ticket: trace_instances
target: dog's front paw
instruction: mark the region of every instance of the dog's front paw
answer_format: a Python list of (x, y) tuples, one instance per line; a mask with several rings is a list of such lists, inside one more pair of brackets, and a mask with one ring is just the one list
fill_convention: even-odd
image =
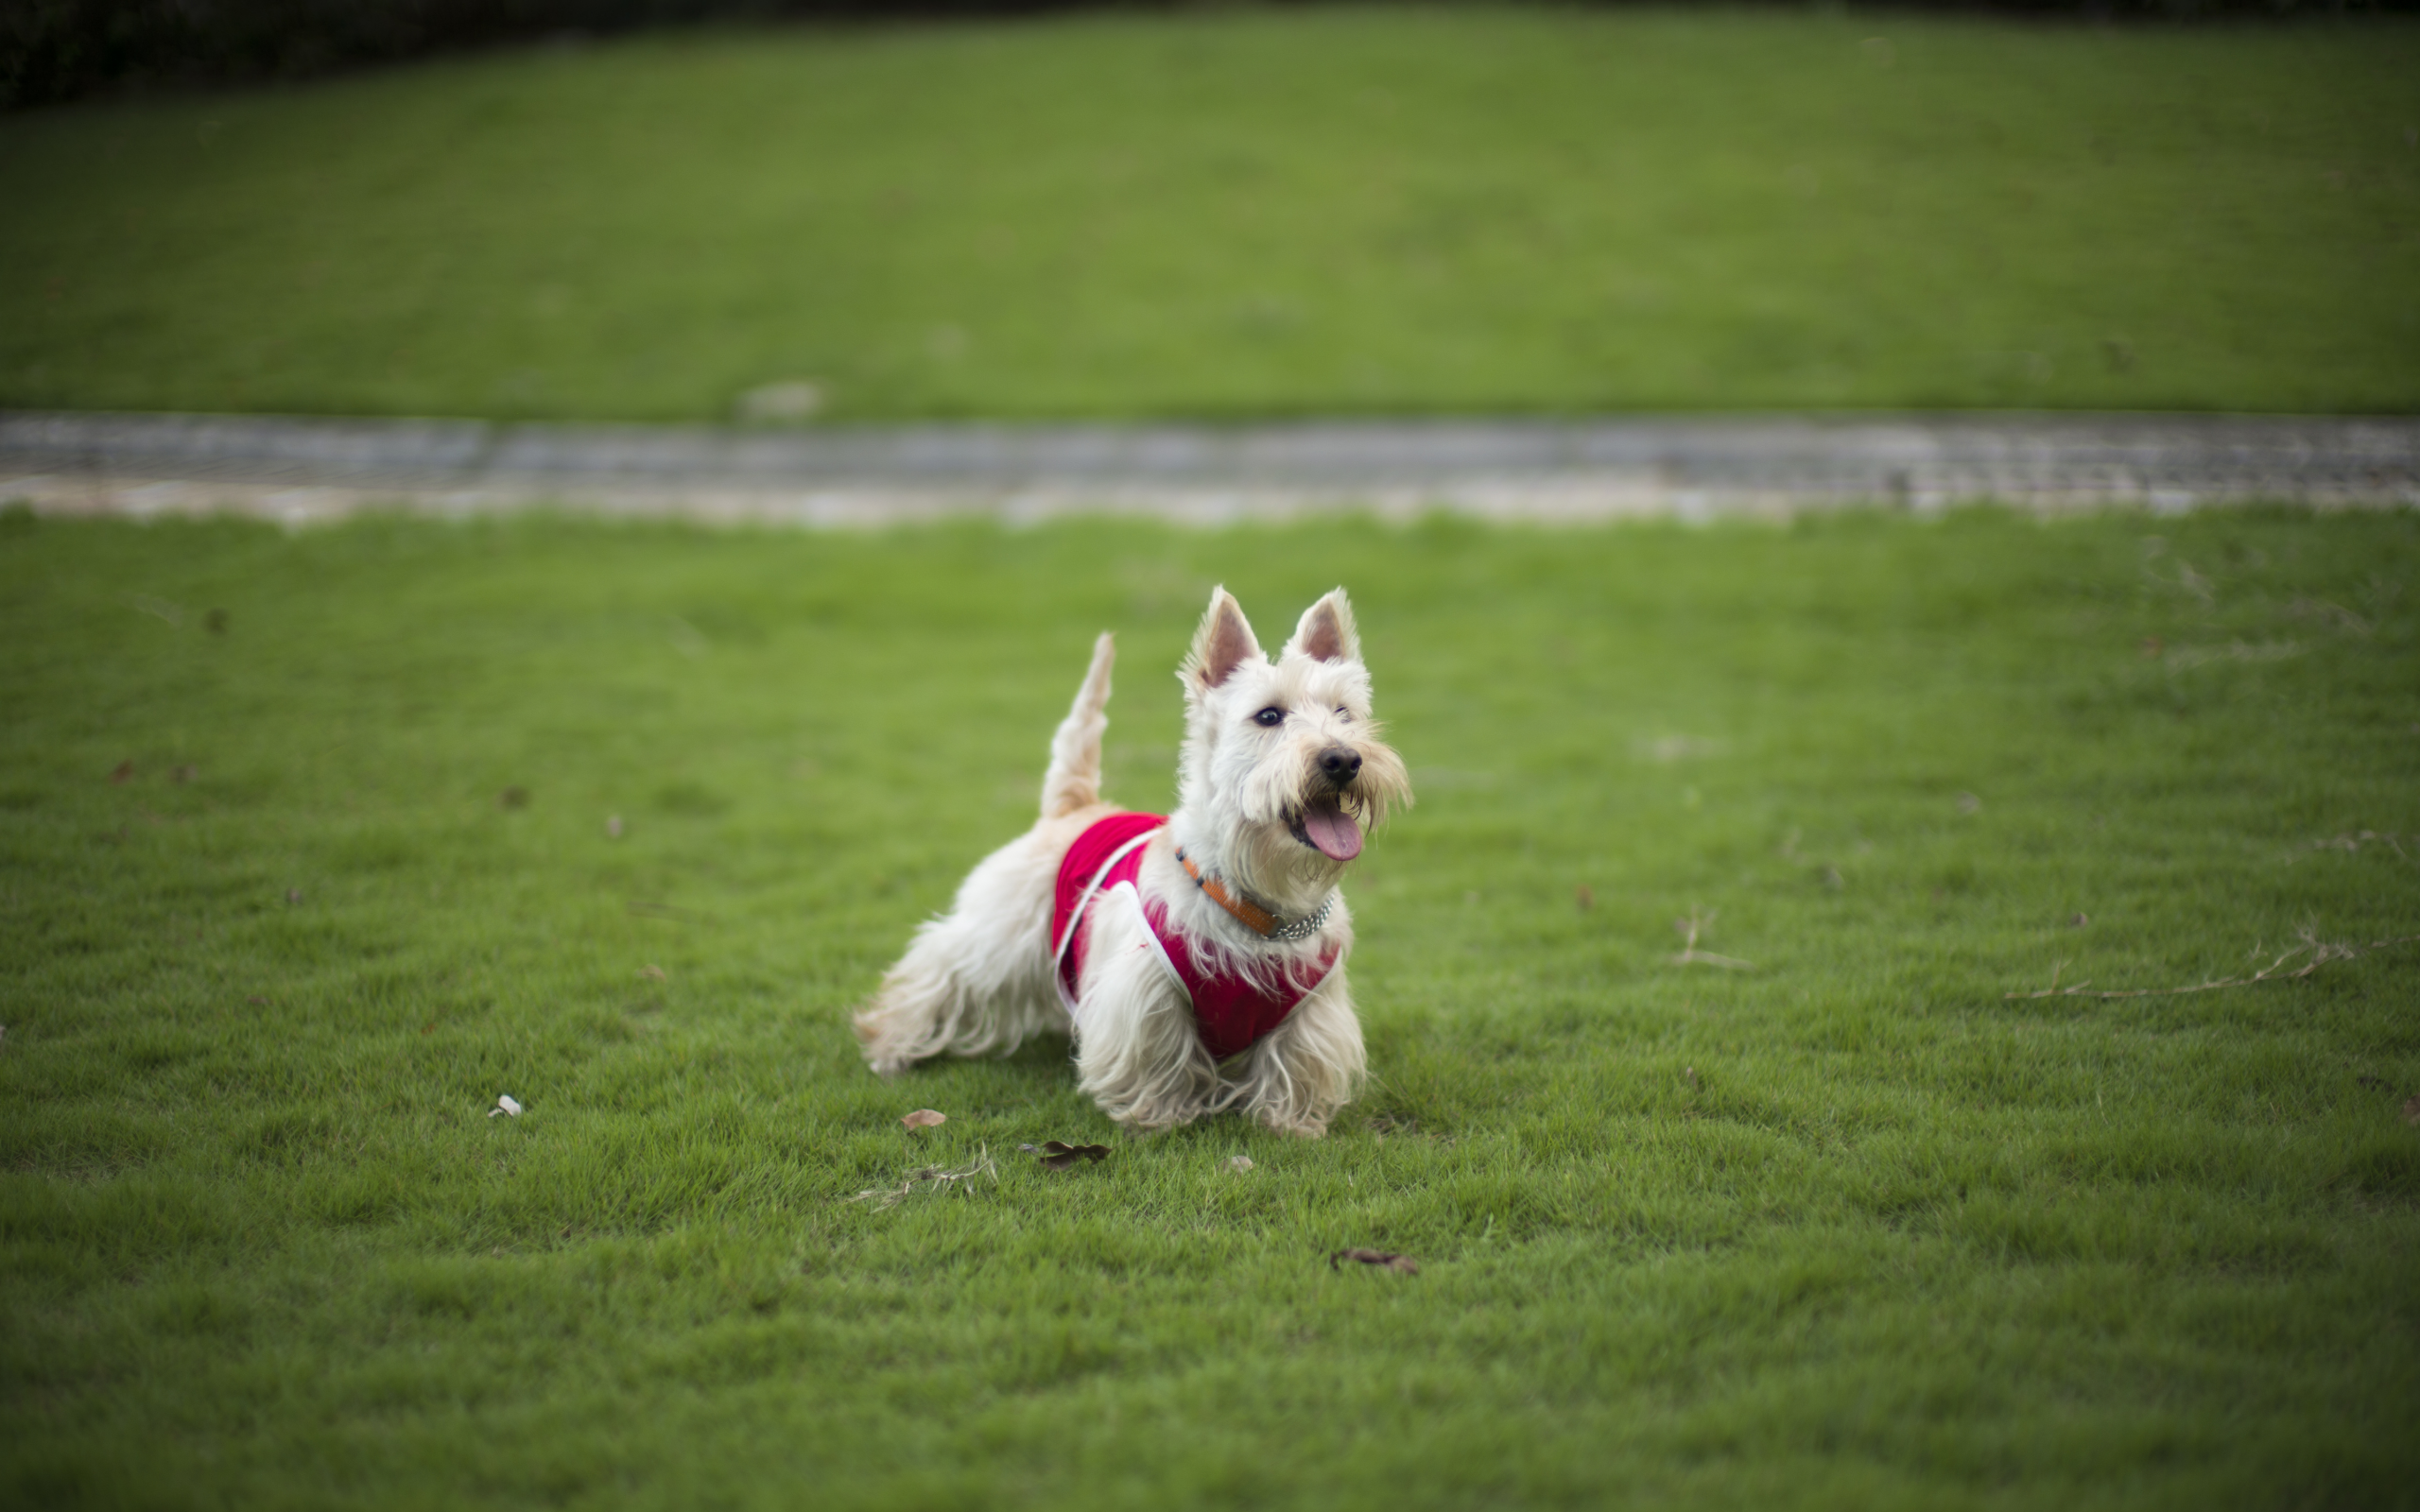
[(870, 1070), (886, 1080), (894, 1079), (912, 1067), (914, 1060), (894, 1045), (887, 1044), (883, 1024), (869, 1015), (860, 1015), (852, 1025), (862, 1047), (862, 1053)]

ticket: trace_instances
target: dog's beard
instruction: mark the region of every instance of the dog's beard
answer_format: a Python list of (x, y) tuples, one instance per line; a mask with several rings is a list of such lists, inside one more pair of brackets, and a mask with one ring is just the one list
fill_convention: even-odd
[(1322, 889), (1335, 884), (1360, 854), (1379, 806), (1371, 795), (1350, 789), (1305, 792), (1277, 808), (1274, 816), (1244, 823), (1248, 867), (1266, 891)]
[(1250, 824), (1245, 827), (1242, 861), (1249, 875), (1241, 879), (1250, 889), (1271, 901), (1308, 889), (1322, 889), (1336, 881), (1345, 869), (1346, 862), (1335, 860), (1300, 839), (1292, 823), (1279, 821)]

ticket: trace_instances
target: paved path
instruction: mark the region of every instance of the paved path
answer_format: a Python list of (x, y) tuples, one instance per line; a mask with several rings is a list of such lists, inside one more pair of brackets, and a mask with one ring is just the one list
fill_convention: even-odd
[(301, 523), (374, 507), (458, 515), (546, 506), (599, 514), (860, 526), (971, 514), (1023, 522), (1067, 514), (1132, 514), (1201, 524), (1349, 510), (1399, 518), (1439, 509), (1488, 519), (1570, 523), (1644, 517), (1786, 516), (1799, 511), (1877, 503), (1927, 512), (1986, 496), (2044, 512), (2119, 506), (2164, 512), (2263, 499), (2350, 507), (2420, 507), (2420, 420), (2056, 414), (1660, 417), (1561, 421), (1309, 421), (1226, 426), (945, 424), (789, 430), (0, 412), (0, 500), (27, 499), (45, 512), (130, 515), (230, 512)]

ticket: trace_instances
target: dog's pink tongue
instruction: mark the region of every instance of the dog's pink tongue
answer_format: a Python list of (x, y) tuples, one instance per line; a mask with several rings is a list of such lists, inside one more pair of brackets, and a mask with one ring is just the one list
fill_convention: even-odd
[(1305, 833), (1318, 850), (1330, 859), (1341, 862), (1354, 860), (1361, 851), (1363, 841), (1362, 832), (1357, 822), (1340, 807), (1312, 808), (1304, 815)]

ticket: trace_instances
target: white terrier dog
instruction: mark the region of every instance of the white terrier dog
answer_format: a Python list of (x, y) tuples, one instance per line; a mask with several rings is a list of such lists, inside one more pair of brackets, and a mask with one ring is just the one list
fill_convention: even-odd
[(1177, 811), (1168, 816), (1125, 813), (1100, 800), (1101, 747), (1115, 644), (1103, 633), (1072, 709), (1054, 737), (1037, 825), (976, 867), (947, 915), (925, 923), (854, 1023), (871, 1068), (888, 1077), (935, 1055), (1007, 1054), (1046, 1029), (1073, 1033), (1080, 1088), (1129, 1130), (1152, 1131), (1235, 1108), (1275, 1129), (1316, 1138), (1358, 1087), (1366, 1054), (1343, 971), (1354, 935), (1338, 881), (1389, 807), (1411, 800), (1407, 772), (1371, 717), (1371, 685), (1342, 589), (1313, 604), (1276, 660), (1266, 657), (1234, 597), (1217, 589), (1181, 673), (1188, 715)]

